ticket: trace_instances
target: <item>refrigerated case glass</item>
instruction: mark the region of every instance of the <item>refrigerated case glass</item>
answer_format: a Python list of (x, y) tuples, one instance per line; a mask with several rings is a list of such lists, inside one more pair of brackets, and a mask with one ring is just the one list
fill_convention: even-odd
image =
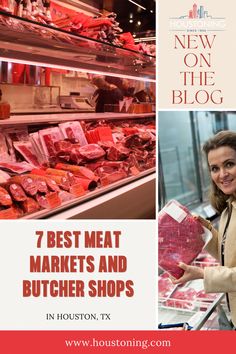
[(236, 112), (232, 113), (227, 113), (228, 121), (229, 130), (231, 130), (236, 131)]
[(159, 122), (160, 152), (163, 170), (165, 190), (167, 200), (176, 199), (182, 203), (187, 204), (197, 199), (198, 197), (198, 193), (196, 183), (196, 172), (194, 166), (193, 146), (189, 112), (174, 112), (170, 111), (166, 112), (159, 112)]
[(199, 165), (201, 176), (203, 199), (204, 201), (204, 195), (207, 197), (207, 196), (208, 195), (203, 193), (209, 191), (210, 180), (209, 171), (206, 157), (202, 151), (202, 148), (204, 144), (210, 137), (214, 135), (214, 125), (213, 127), (214, 119), (215, 117), (213, 113), (207, 112), (195, 112), (197, 128), (197, 138), (199, 142)]

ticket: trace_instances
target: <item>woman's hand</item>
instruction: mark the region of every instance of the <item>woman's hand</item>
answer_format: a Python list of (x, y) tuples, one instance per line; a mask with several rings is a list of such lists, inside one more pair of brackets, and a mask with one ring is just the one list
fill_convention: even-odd
[(185, 271), (182, 277), (178, 279), (172, 279), (173, 284), (180, 284), (185, 283), (191, 280), (198, 279), (203, 279), (204, 275), (204, 272), (202, 268), (194, 266), (191, 266), (181, 262), (177, 265)]
[(210, 231), (212, 231), (213, 227), (210, 221), (207, 220), (198, 215), (193, 215), (194, 219), (199, 221), (201, 224), (203, 226), (209, 230)]

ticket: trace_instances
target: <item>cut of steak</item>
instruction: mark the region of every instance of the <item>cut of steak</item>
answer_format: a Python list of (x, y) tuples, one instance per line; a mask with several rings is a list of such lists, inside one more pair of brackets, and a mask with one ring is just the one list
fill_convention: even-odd
[(118, 161), (126, 159), (129, 155), (130, 151), (131, 150), (125, 147), (121, 144), (117, 144), (114, 146), (110, 147), (107, 151), (107, 155), (106, 155), (108, 160), (114, 161)]
[(100, 158), (104, 156), (105, 154), (105, 152), (99, 145), (95, 144), (87, 144), (89, 145), (85, 145), (79, 148), (79, 153), (84, 157), (89, 160), (92, 160)]

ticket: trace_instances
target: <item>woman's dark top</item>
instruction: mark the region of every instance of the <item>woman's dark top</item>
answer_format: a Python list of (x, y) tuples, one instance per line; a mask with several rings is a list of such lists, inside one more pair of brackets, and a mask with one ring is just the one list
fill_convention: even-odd
[(95, 95), (99, 94), (96, 100), (96, 107), (95, 111), (98, 112), (104, 112), (104, 105), (107, 104), (118, 104), (120, 100), (123, 100), (123, 95), (120, 89), (116, 88), (115, 88), (111, 90), (98, 89), (96, 90)]

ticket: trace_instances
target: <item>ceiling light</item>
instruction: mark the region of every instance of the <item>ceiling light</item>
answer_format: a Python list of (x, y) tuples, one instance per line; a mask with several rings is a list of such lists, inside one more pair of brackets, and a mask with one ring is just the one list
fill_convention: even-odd
[(132, 0), (127, 0), (132, 3), (138, 7), (143, 9), (146, 10), (146, 8), (144, 7)]
[(141, 25), (141, 21), (138, 21), (137, 24), (139, 27)]
[(133, 23), (133, 20), (131, 19), (128, 21), (131, 23)]

